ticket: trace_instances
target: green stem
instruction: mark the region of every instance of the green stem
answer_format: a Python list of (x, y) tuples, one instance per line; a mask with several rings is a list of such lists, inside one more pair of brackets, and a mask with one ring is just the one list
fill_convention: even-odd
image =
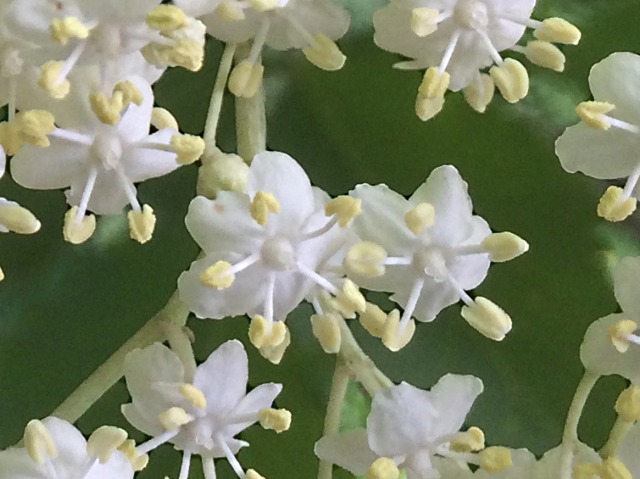
[[(324, 424), (323, 435), (336, 434), (339, 430), (341, 413), (345, 398), (349, 382), (349, 372), (340, 359), (341, 358), (337, 358), (328, 401)], [(332, 479), (333, 463), (321, 460), (319, 464), (318, 475), (318, 479)]]
[(586, 370), (583, 376), (579, 383), (570, 406), (565, 424), (561, 448), (562, 448), (560, 462), (560, 479), (571, 479), (572, 475), (572, 465), (575, 449), (579, 441), (578, 434), (578, 424), (587, 399), (590, 393), (600, 376)]
[(167, 324), (171, 324), (182, 327), (186, 321), (188, 310), (177, 298), (176, 292), (162, 310), (151, 319), (137, 332), (130, 338), (108, 359), (100, 366), (70, 395), (50, 414), (74, 423), (87, 412), (124, 374), (124, 364), (127, 354), (134, 349), (144, 347), (158, 341), (163, 341), (166, 337)]
[(599, 452), (602, 459), (606, 459), (615, 455), (620, 444), (633, 425), (633, 422), (626, 421), (622, 417), (618, 416), (616, 421), (611, 429), (609, 437), (606, 443)]

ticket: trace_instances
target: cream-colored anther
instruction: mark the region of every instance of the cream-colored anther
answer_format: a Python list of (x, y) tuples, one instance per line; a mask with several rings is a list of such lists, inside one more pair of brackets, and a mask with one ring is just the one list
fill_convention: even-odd
[(151, 240), (156, 224), (156, 217), (153, 210), (150, 206), (145, 204), (141, 210), (130, 210), (127, 215), (129, 228), (130, 238), (142, 244), (144, 244), (150, 240)]
[(144, 100), (144, 97), (141, 91), (130, 81), (122, 81), (115, 84), (113, 90), (114, 96), (117, 92), (122, 95), (122, 101), (125, 107), (132, 103), (141, 106)]
[(385, 267), (384, 262), (387, 258), (387, 251), (381, 246), (373, 242), (365, 241), (352, 246), (349, 250), (344, 260), (344, 266), (349, 272), (359, 276), (363, 276), (367, 278), (375, 278), (384, 275), (385, 271)]
[(276, 365), (280, 363), (288, 346), (290, 345), (291, 339), (289, 331), (285, 325), (285, 336), (283, 340), (276, 346), (265, 346), (259, 349), (260, 354), (266, 359), (272, 363)]
[(406, 225), (411, 232), (417, 235), (421, 234), (425, 229), (434, 225), (435, 223), (435, 208), (429, 203), (419, 203), (405, 214), (404, 219)]
[(411, 19), (410, 23), (411, 29), (418, 37), (425, 37), (437, 30), (438, 22), (437, 22), (440, 12), (436, 9), (425, 7), (419, 7), (413, 9), (411, 13)]
[(524, 52), (528, 60), (537, 65), (546, 68), (559, 72), (564, 72), (566, 58), (560, 49), (551, 43), (539, 40), (535, 40), (527, 43)]
[(578, 104), (575, 111), (580, 120), (590, 127), (605, 131), (612, 127), (610, 122), (606, 115), (614, 109), (615, 105), (607, 102), (595, 101), (585, 101)]
[(177, 131), (179, 128), (177, 121), (173, 115), (169, 111), (164, 108), (157, 107), (152, 108), (151, 123), (157, 130), (168, 128), (173, 129)]
[(481, 469), (490, 472), (499, 472), (507, 469), (512, 466), (512, 458), (510, 450), (508, 448), (499, 446), (494, 446), (484, 449), (478, 453), (479, 465)]
[(218, 261), (200, 273), (199, 277), (201, 284), (210, 288), (221, 290), (231, 287), (235, 280), (235, 274), (229, 272), (231, 264), (225, 261)]
[(491, 261), (496, 262), (504, 262), (509, 261), (519, 256), (528, 251), (529, 245), (525, 240), (510, 232), (501, 232), (499, 233), (494, 233), (486, 237), (481, 243), (481, 247), (489, 254)]
[(205, 155), (202, 159), (202, 165), (199, 169), (197, 181), (197, 189), (198, 193), (211, 199), (215, 199), (220, 191), (227, 191), (246, 192), (246, 189), (249, 167), (240, 156), (230, 153), (225, 153), (218, 150), (212, 157)]
[(396, 464), (392, 459), (385, 457), (377, 458), (365, 474), (365, 479), (398, 479), (400, 476), (400, 472)]
[(450, 79), (450, 75), (447, 71), (442, 71), (437, 67), (429, 67), (426, 71), (418, 91), (421, 96), (432, 99), (435, 98), (443, 97), (449, 87)]
[(485, 448), (485, 436), (483, 431), (477, 427), (470, 427), (467, 431), (458, 433), (450, 444), (450, 449), (456, 452), (466, 453), (471, 452), (480, 451)]
[(328, 305), (344, 318), (351, 319), (355, 317), (356, 312), (360, 313), (366, 310), (366, 301), (356, 284), (347, 278), (344, 282), (342, 290), (337, 294), (335, 298), (332, 298), (327, 301)]
[(623, 200), (623, 189), (615, 186), (609, 186), (599, 201), (597, 208), (597, 214), (608, 221), (613, 222), (619, 222), (624, 220), (635, 211), (637, 204), (637, 200), (634, 196)]
[(360, 323), (370, 335), (380, 338), (382, 335), (384, 330), (384, 326), (387, 319), (387, 314), (380, 307), (367, 301), (365, 311), (360, 313), (359, 318)]
[(419, 119), (423, 121), (427, 121), (435, 117), (443, 108), (445, 101), (444, 96), (432, 98), (429, 98), (419, 93), (416, 98), (415, 111)]
[(16, 116), (15, 125), (23, 141), (39, 147), (47, 147), (51, 144), (47, 135), (51, 134), (55, 129), (55, 118), (48, 110), (28, 110), (18, 113)]
[(251, 320), (248, 333), (250, 341), (255, 347), (259, 349), (267, 347), (277, 347), (284, 341), (287, 334), (287, 328), (284, 322), (280, 321), (267, 321), (262, 315), (255, 315)]
[(326, 203), (324, 210), (326, 216), (335, 216), (338, 221), (338, 225), (341, 227), (346, 227), (349, 223), (352, 220), (361, 213), (362, 205), (362, 201), (359, 199), (353, 198), (347, 195), (343, 195), (335, 198)]
[(92, 110), (98, 119), (103, 123), (110, 125), (116, 125), (120, 122), (122, 110), (124, 109), (123, 98), (121, 94), (108, 97), (102, 93), (98, 92), (89, 94), (89, 103)]
[(127, 438), (127, 432), (119, 428), (111, 426), (102, 426), (92, 433), (87, 442), (87, 451), (90, 457), (98, 457), (99, 463), (104, 464), (108, 462), (112, 454), (124, 443)]
[[(175, 66), (180, 66), (191, 71), (197, 71), (201, 69), (204, 57), (204, 46), (199, 42), (190, 38), (170, 38), (174, 41), (170, 44), (151, 43), (142, 48), (140, 51), (144, 58), (150, 63), (158, 67)], [(175, 31), (180, 32), (181, 30)]]
[(260, 475), (258, 472), (253, 469), (248, 469), (245, 474), (245, 479), (265, 479), (264, 476)]
[(233, 1), (223, 1), (218, 4), (215, 11), (218, 16), (224, 20), (229, 21), (243, 21), (246, 17), (242, 8), (237, 5), (237, 2)]
[(309, 46), (301, 50), (306, 59), (320, 69), (327, 71), (335, 71), (339, 70), (343, 67), (346, 60), (346, 56), (340, 50), (336, 43), (323, 34), (316, 34), (314, 37), (314, 42)]
[(3, 148), (5, 153), (10, 156), (15, 155), (20, 149), (24, 143), (20, 133), (19, 126), (16, 121), (10, 122), (0, 122), (0, 144)]
[(191, 422), (194, 418), (183, 409), (178, 407), (172, 407), (158, 415), (158, 420), (162, 426), (165, 430), (170, 431), (177, 429), (182, 426)]
[(58, 455), (58, 451), (55, 442), (44, 424), (39, 420), (31, 420), (27, 425), (24, 432), (24, 443), (27, 453), (31, 460), (38, 464), (42, 464), (46, 461), (47, 457), (55, 459)]
[(525, 67), (518, 61), (510, 58), (506, 58), (501, 66), (494, 66), (490, 69), (489, 73), (499, 91), (506, 101), (510, 103), (515, 103), (521, 100), (528, 94), (529, 88), (529, 76)]
[(55, 18), (52, 20), (49, 26), (50, 35), (53, 40), (63, 45), (66, 45), (70, 39), (84, 39), (88, 38), (90, 31), (77, 17), (67, 16), (69, 17)]
[(572, 479), (601, 479), (603, 472), (602, 466), (600, 464), (592, 463), (579, 463), (574, 466), (573, 471)]
[(495, 84), (490, 75), (483, 73), (477, 76), (468, 86), (463, 89), (463, 96), (467, 103), (476, 111), (480, 113), (484, 113), (487, 107), (493, 99), (495, 91)]
[(633, 423), (640, 420), (640, 387), (633, 385), (631, 385), (619, 394), (615, 404), (615, 410), (620, 417), (626, 422)]
[(534, 36), (539, 40), (556, 43), (577, 45), (581, 38), (581, 32), (577, 27), (562, 18), (553, 17), (544, 20), (540, 26), (534, 31)]
[(289, 429), (292, 421), (292, 413), (286, 409), (263, 408), (259, 411), (258, 416), (260, 424), (264, 429), (275, 431), (277, 433), (281, 433)]
[(193, 163), (201, 157), (205, 148), (204, 140), (198, 136), (186, 134), (176, 134), (171, 137), (170, 143), (177, 155), (176, 160), (180, 165), (188, 165)]
[(412, 338), (415, 333), (416, 326), (413, 318), (408, 321), (404, 326), (400, 327), (400, 314), (398, 310), (393, 310), (387, 315), (381, 336), (382, 342), (391, 352), (396, 352), (405, 347)]
[(483, 297), (477, 297), (471, 306), (463, 306), (461, 312), (462, 317), (475, 329), (487, 338), (497, 341), (502, 341), (506, 335), (512, 328), (512, 321), (508, 314), (493, 302)]
[(247, 60), (243, 60), (234, 67), (229, 77), (228, 84), (229, 90), (237, 97), (251, 98), (256, 94), (262, 83), (262, 79), (264, 72), (264, 67), (260, 64), (253, 64)]
[(61, 61), (49, 61), (40, 66), (40, 78), (38, 82), (39, 86), (49, 93), (53, 98), (60, 99), (64, 98), (70, 92), (70, 82), (66, 79), (61, 77), (62, 71), (65, 64)]
[(27, 209), (16, 204), (4, 204), (0, 203), (0, 224), (14, 233), (23, 234), (32, 234), (40, 230), (41, 224), (33, 214)]
[(131, 465), (133, 469), (137, 472), (143, 470), (147, 465), (149, 461), (149, 457), (148, 454), (139, 454), (136, 448), (135, 440), (130, 439), (126, 439), (120, 446), (118, 450), (123, 453)]
[(631, 320), (624, 319), (617, 322), (610, 327), (608, 331), (610, 341), (619, 353), (625, 353), (629, 348), (631, 343), (628, 338), (630, 334), (633, 334), (638, 328), (637, 323)]
[(602, 466), (602, 479), (633, 479), (633, 476), (623, 462), (618, 459), (614, 457), (609, 457), (603, 461)]
[(268, 11), (273, 10), (278, 7), (278, 0), (248, 0), (249, 5), (254, 9), (259, 12), (264, 12)]
[(149, 27), (164, 33), (173, 31), (187, 26), (188, 22), (187, 15), (179, 8), (174, 5), (164, 4), (154, 7), (147, 16), (146, 22)]
[(91, 214), (77, 220), (78, 206), (74, 206), (68, 210), (64, 217), (63, 234), (65, 241), (74, 244), (81, 244), (88, 240), (94, 232), (96, 227), (96, 221), (95, 216)]
[(250, 214), (255, 221), (262, 226), (266, 225), (270, 214), (275, 214), (279, 213), (281, 208), (279, 202), (273, 194), (262, 191), (258, 191), (252, 200), (250, 206)]
[(5, 279), (5, 275), (3, 270), (2, 269), (1, 267), (0, 269), (0, 282), (4, 280)]
[(207, 405), (207, 401), (205, 396), (203, 392), (198, 388), (192, 384), (186, 383), (180, 385), (179, 390), (183, 397), (196, 407), (200, 409), (206, 409)]
[(312, 332), (319, 342), (324, 351), (329, 354), (336, 354), (340, 349), (341, 343), (340, 316), (334, 313), (319, 314), (321, 315), (315, 314), (310, 317), (312, 328)]

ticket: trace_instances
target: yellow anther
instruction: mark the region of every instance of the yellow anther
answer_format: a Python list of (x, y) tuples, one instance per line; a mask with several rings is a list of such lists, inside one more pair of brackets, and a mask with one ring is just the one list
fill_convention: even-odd
[(235, 282), (235, 274), (229, 272), (231, 264), (225, 261), (218, 261), (211, 266), (200, 273), (200, 281), (203, 285), (213, 289), (222, 290), (229, 288)]
[(410, 231), (417, 235), (421, 234), (425, 229), (432, 226), (435, 222), (435, 210), (432, 204), (426, 203), (419, 203), (406, 213), (404, 217), (405, 223)]
[(619, 353), (625, 353), (630, 347), (629, 335), (633, 334), (638, 328), (637, 323), (631, 320), (624, 319), (617, 322), (610, 327), (608, 332), (610, 340)]
[(281, 208), (279, 202), (273, 194), (259, 190), (255, 195), (250, 205), (250, 214), (255, 221), (262, 226), (267, 225), (268, 218), (271, 213), (278, 214)]
[(618, 459), (614, 457), (609, 457), (603, 461), (602, 468), (602, 479), (633, 479), (633, 476), (623, 462)]
[(290, 427), (292, 419), (292, 415), (290, 411), (283, 409), (265, 408), (259, 411), (258, 416), (260, 424), (264, 429), (275, 431), (277, 433), (281, 433), (288, 430)]
[(510, 103), (515, 103), (522, 99), (528, 94), (529, 88), (529, 77), (526, 68), (518, 61), (510, 58), (506, 58), (501, 66), (494, 66), (490, 69), (489, 73), (499, 91), (506, 101)]
[(579, 463), (574, 466), (572, 479), (601, 479), (603, 473), (603, 469), (601, 465), (594, 463)]
[(384, 262), (387, 258), (387, 253), (384, 248), (376, 243), (366, 241), (356, 244), (349, 249), (344, 261), (344, 265), (348, 271), (354, 274), (370, 278), (374, 278), (382, 276), (385, 272)]
[(89, 215), (82, 218), (77, 218), (78, 212), (78, 206), (74, 206), (69, 210), (68, 210), (64, 217), (63, 234), (65, 241), (74, 244), (81, 244), (88, 240), (94, 232), (96, 227), (96, 220), (94, 215)]
[(228, 88), (237, 97), (251, 98), (256, 94), (262, 83), (262, 79), (264, 72), (264, 67), (260, 64), (253, 64), (247, 60), (243, 60), (234, 67), (230, 75), (228, 82)]
[(49, 93), (53, 98), (60, 99), (64, 98), (70, 92), (70, 83), (67, 79), (62, 77), (62, 73), (64, 65), (63, 61), (49, 61), (40, 66), (40, 78), (38, 82), (39, 86)]
[(481, 247), (489, 254), (491, 261), (496, 262), (505, 262), (513, 259), (528, 251), (529, 245), (525, 240), (510, 232), (502, 232), (498, 233), (494, 233), (486, 237), (481, 243)]
[(235, 1), (223, 1), (218, 4), (215, 11), (218, 16), (224, 20), (229, 21), (243, 21), (246, 17), (242, 8), (239, 7)]
[(480, 469), (490, 472), (499, 472), (507, 469), (512, 466), (512, 458), (510, 450), (508, 448), (499, 446), (492, 446), (494, 447), (489, 447), (479, 452), (478, 456)]
[(462, 317), (475, 329), (487, 338), (497, 341), (502, 341), (506, 335), (512, 328), (512, 321), (508, 314), (493, 302), (483, 297), (477, 297), (471, 306), (463, 306), (461, 312)]
[(92, 110), (99, 120), (103, 123), (110, 125), (116, 125), (120, 122), (122, 110), (124, 109), (123, 98), (121, 94), (108, 97), (102, 93), (98, 92), (89, 94), (89, 103)]
[(398, 479), (400, 476), (400, 472), (396, 464), (392, 459), (386, 457), (382, 457), (375, 460), (368, 470), (365, 475), (365, 479)]
[(245, 478), (248, 479), (265, 479), (264, 476), (260, 475), (258, 472), (253, 469), (248, 469), (245, 474)]
[(566, 58), (560, 49), (551, 43), (538, 40), (527, 42), (524, 52), (528, 60), (537, 65), (546, 68), (559, 72), (564, 71)]
[(135, 440), (130, 439), (126, 439), (120, 446), (118, 450), (124, 454), (134, 470), (135, 472), (140, 471), (144, 469), (148, 464), (149, 458), (148, 454), (139, 454), (136, 448)]
[(384, 330), (384, 326), (387, 319), (387, 314), (380, 307), (367, 301), (365, 311), (360, 313), (359, 320), (361, 324), (372, 336), (380, 338), (382, 335)]
[(179, 390), (183, 397), (196, 407), (200, 409), (206, 409), (207, 405), (207, 401), (205, 395), (200, 389), (193, 385), (188, 383), (185, 383), (180, 386)]
[(314, 35), (314, 43), (302, 50), (303, 53), (307, 60), (319, 68), (326, 71), (335, 71), (339, 70), (343, 67), (346, 60), (346, 56), (341, 51), (334, 41), (321, 34)]
[(185, 13), (179, 8), (174, 5), (165, 4), (154, 7), (147, 16), (146, 22), (149, 27), (164, 33), (185, 27), (188, 23), (188, 19)]
[(442, 71), (437, 67), (429, 67), (426, 71), (418, 91), (421, 96), (431, 99), (443, 97), (449, 87), (450, 79), (450, 75), (447, 71)]
[(440, 12), (436, 9), (425, 7), (419, 7), (413, 9), (411, 13), (411, 21), (410, 23), (411, 29), (418, 37), (424, 37), (436, 31), (438, 23), (437, 22)]
[(476, 111), (483, 114), (493, 98), (495, 90), (495, 85), (490, 75), (484, 73), (478, 75), (468, 86), (463, 89), (463, 96), (467, 103)]
[(445, 101), (444, 96), (432, 98), (429, 98), (419, 93), (416, 98), (415, 111), (419, 119), (423, 121), (427, 121), (435, 117), (443, 108)]
[(556, 43), (569, 44), (575, 45), (579, 43), (581, 37), (581, 33), (579, 29), (569, 22), (561, 18), (553, 17), (544, 20), (540, 26), (534, 31), (534, 36), (539, 40)]
[(130, 237), (141, 244), (144, 244), (152, 238), (156, 223), (156, 217), (152, 208), (148, 205), (143, 205), (141, 210), (130, 210), (127, 215), (129, 227)]
[(197, 189), (198, 193), (211, 199), (215, 199), (220, 191), (229, 191), (246, 192), (246, 188), (249, 168), (242, 158), (236, 154), (224, 153), (218, 150), (212, 157), (207, 155), (202, 158), (202, 165), (199, 170), (197, 181)]
[(343, 285), (342, 291), (339, 292), (335, 298), (332, 298), (327, 301), (328, 305), (336, 311), (339, 314), (345, 318), (350, 319), (355, 317), (356, 312), (360, 313), (366, 310), (366, 301), (359, 289), (351, 280), (346, 279)]
[(169, 45), (155, 43), (151, 43), (147, 45), (140, 50), (144, 58), (150, 63), (159, 67), (174, 66), (180, 66), (191, 71), (197, 71), (201, 69), (204, 57), (204, 47), (202, 43), (190, 38), (170, 38), (174, 41)]
[(172, 407), (163, 412), (158, 415), (158, 420), (165, 430), (170, 431), (177, 429), (182, 426), (191, 422), (194, 418), (190, 415), (183, 409), (178, 407)]
[(284, 322), (280, 321), (267, 321), (262, 315), (255, 315), (251, 321), (248, 332), (250, 341), (255, 347), (259, 349), (267, 347), (277, 347), (284, 341), (287, 334), (287, 328)]
[(415, 333), (416, 326), (413, 318), (408, 321), (404, 326), (400, 326), (400, 314), (398, 310), (393, 310), (387, 315), (381, 336), (382, 342), (391, 352), (396, 352), (405, 347), (412, 338)]
[(450, 442), (450, 447), (453, 451), (465, 453), (479, 451), (485, 448), (485, 436), (483, 431), (477, 427), (470, 427), (467, 431), (458, 433), (454, 439)]
[(100, 463), (104, 464), (108, 462), (112, 454), (124, 443), (127, 438), (127, 432), (119, 428), (111, 426), (102, 426), (92, 433), (87, 442), (87, 451), (90, 457), (97, 457)]
[(1, 267), (0, 269), (0, 282), (4, 280), (5, 279), (5, 275), (3, 270), (2, 269)]
[(5, 153), (11, 156), (16, 154), (23, 145), (23, 140), (21, 136), (18, 123), (14, 121), (12, 122), (0, 122), (0, 144), (3, 148)]
[(252, 8), (259, 12), (264, 12), (272, 10), (278, 7), (278, 0), (248, 0), (248, 2)]
[(326, 216), (335, 216), (338, 221), (338, 225), (341, 227), (346, 227), (352, 219), (356, 217), (361, 213), (362, 201), (359, 199), (353, 198), (347, 195), (343, 195), (335, 198), (326, 203), (324, 210)]
[(54, 458), (58, 457), (58, 451), (55, 442), (44, 424), (39, 420), (31, 420), (27, 425), (24, 432), (24, 442), (25, 448), (31, 460), (38, 464), (43, 464), (47, 457)]
[(0, 202), (0, 225), (9, 230), (15, 233), (22, 234), (32, 234), (40, 230), (41, 224), (33, 214), (27, 209), (16, 204), (8, 204)]
[(276, 365), (280, 363), (287, 348), (290, 344), (291, 340), (289, 330), (285, 327), (285, 336), (283, 340), (276, 346), (265, 346), (259, 349), (260, 354), (266, 359), (272, 363)]
[(636, 198), (632, 197), (623, 199), (623, 189), (615, 186), (609, 186), (599, 201), (597, 208), (597, 215), (611, 222), (616, 222), (623, 221), (635, 211), (637, 204)]
[(606, 115), (614, 109), (615, 105), (607, 102), (593, 101), (588, 101), (578, 104), (575, 111), (582, 122), (593, 128), (605, 131), (611, 127), (611, 124)]
[(631, 385), (619, 395), (615, 404), (615, 410), (622, 419), (627, 422), (632, 423), (640, 420), (640, 387), (633, 385)]
[(178, 131), (179, 127), (177, 121), (173, 115), (167, 110), (163, 108), (159, 107), (154, 107), (152, 110), (151, 121), (151, 125), (152, 125), (159, 130), (167, 128), (172, 129)]
[(53, 115), (49, 112), (45, 110), (28, 110), (19, 113), (16, 117), (15, 124), (18, 131), (23, 141), (39, 147), (47, 147), (51, 144), (47, 135), (51, 134), (55, 129), (55, 120)]
[(49, 26), (50, 33), (53, 40), (63, 45), (67, 44), (69, 40), (73, 38), (78, 39), (84, 39), (88, 38), (90, 31), (78, 18), (69, 16), (70, 17), (55, 18), (52, 20)]
[(176, 161), (182, 165), (192, 164), (200, 158), (204, 151), (205, 145), (204, 140), (198, 136), (186, 134), (176, 134), (171, 137), (171, 145), (174, 149), (177, 155)]
[(125, 107), (132, 103), (133, 103), (139, 106), (144, 102), (144, 97), (141, 91), (130, 81), (123, 81), (117, 83), (113, 89), (113, 93), (122, 93), (122, 101)]
[(324, 351), (329, 354), (336, 354), (340, 349), (341, 343), (340, 316), (334, 313), (326, 313), (319, 315), (312, 315), (310, 319), (312, 326), (312, 332), (319, 342)]

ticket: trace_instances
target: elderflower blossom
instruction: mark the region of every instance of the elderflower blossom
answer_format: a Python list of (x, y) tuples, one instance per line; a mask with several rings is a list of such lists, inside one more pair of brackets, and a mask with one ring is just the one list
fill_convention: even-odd
[(602, 197), (597, 208), (598, 215), (610, 221), (622, 221), (635, 211), (637, 202), (637, 185), (640, 178), (640, 97), (634, 85), (640, 80), (640, 56), (629, 52), (619, 52), (611, 55), (592, 67), (589, 77), (589, 83), (594, 100), (579, 104), (576, 111), (582, 122), (570, 127), (556, 141), (556, 153), (564, 169), (571, 173), (580, 172), (597, 179), (607, 179), (628, 178), (624, 187), (610, 186)]
[[(35, 478), (44, 479), (133, 479), (134, 471), (146, 466), (146, 458), (130, 456), (126, 453), (128, 444), (126, 432), (120, 429), (105, 426), (97, 430), (87, 441), (73, 425), (64, 420), (49, 416), (41, 421), (33, 420), (26, 426), (23, 447), (13, 447), (0, 452), (0, 479)], [(117, 449), (123, 447), (123, 452)]]
[[(577, 44), (581, 34), (574, 26), (559, 18), (551, 18), (541, 22), (530, 18), (536, 0), (393, 0), (374, 14), (375, 41), (378, 47), (413, 59), (394, 65), (401, 69), (427, 69), (416, 100), (416, 113), (423, 120), (429, 120), (442, 110), (446, 90), (463, 91), (466, 100), (477, 112), (483, 112), (492, 99), (496, 86), (507, 102), (514, 103), (528, 95), (529, 77), (526, 69), (518, 60), (502, 57), (500, 51), (511, 50), (523, 54), (535, 64), (559, 71), (564, 69), (565, 55), (552, 43)], [(528, 42), (525, 47), (517, 45), (527, 27), (534, 29), (535, 40)], [(490, 66), (488, 74), (481, 71)]]
[(486, 221), (473, 213), (471, 200), (467, 192), (467, 185), (453, 166), (442, 166), (434, 170), (423, 185), (407, 200), (384, 185), (359, 185), (351, 194), (363, 202), (363, 213), (353, 222), (357, 233), (365, 242), (351, 248), (346, 259), (347, 270), (352, 278), (363, 287), (374, 291), (393, 292), (391, 299), (405, 308), (401, 318), (395, 311), (386, 317), (366, 313), (360, 317), (364, 327), (373, 335), (381, 337), (385, 345), (394, 351), (405, 346), (414, 334), (415, 326), (412, 317), (424, 322), (431, 322), (442, 309), (461, 300), (465, 303), (461, 314), (473, 327), (491, 339), (502, 340), (511, 328), (511, 321), (508, 315), (488, 299), (479, 297), (474, 300), (465, 292), (478, 286), (486, 277), (491, 261), (507, 261), (527, 251), (528, 243), (511, 233), (492, 233)]
[(272, 409), (271, 405), (282, 389), (281, 384), (270, 383), (259, 385), (246, 394), (248, 375), (248, 362), (245, 350), (240, 341), (232, 340), (224, 343), (210, 355), (206, 361), (197, 367), (192, 377), (188, 377), (177, 355), (162, 344), (156, 343), (146, 348), (132, 351), (125, 360), (125, 379), (133, 401), (122, 406), (122, 411), (127, 420), (136, 428), (153, 438), (137, 447), (137, 454), (145, 454), (168, 442), (172, 443), (176, 449), (183, 451), (183, 456), (179, 479), (188, 478), (192, 454), (201, 455), (205, 479), (216, 478), (214, 459), (225, 457), (240, 479), (256, 479), (260, 477), (254, 470), (248, 470), (246, 475), (236, 457), (240, 449), (250, 444), (234, 437), (257, 421), (265, 428), (281, 432), (289, 428), (290, 414), (287, 410)]

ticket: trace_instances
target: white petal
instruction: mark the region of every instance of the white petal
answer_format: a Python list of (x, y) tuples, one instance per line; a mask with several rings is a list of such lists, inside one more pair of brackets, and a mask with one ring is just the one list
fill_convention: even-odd
[[(88, 210), (100, 215), (113, 214), (120, 214), (125, 206), (129, 205), (129, 200), (119, 176), (112, 170), (107, 170), (100, 167), (88, 205)], [(68, 204), (73, 205), (78, 205), (81, 199), (86, 183), (87, 175), (79, 178), (77, 176), (71, 184), (71, 188), (65, 192)]]
[(616, 107), (611, 114), (616, 117), (636, 124), (640, 123), (640, 94), (635, 86), (640, 80), (640, 55), (628, 52), (617, 52), (612, 54), (592, 67), (589, 77), (589, 83), (595, 100), (613, 103)]
[(640, 295), (638, 295), (638, 285), (640, 285), (640, 257), (623, 257), (616, 265), (613, 274), (614, 288), (615, 296), (623, 312), (628, 315), (635, 317), (640, 317)]
[(119, 451), (115, 451), (110, 457), (107, 463), (103, 464), (97, 462), (84, 477), (83, 479), (131, 479), (134, 475), (134, 471), (131, 464), (125, 455)]
[(1, 179), (4, 175), (6, 167), (6, 155), (4, 150), (1, 145), (0, 148), (0, 177)]
[[(175, 170), (180, 166), (176, 160), (176, 154), (152, 149), (132, 148), (125, 150), (120, 160), (127, 177), (134, 182), (138, 182), (165, 175)], [(170, 129), (163, 129), (152, 134), (141, 141), (146, 141), (168, 145), (172, 137), (176, 132)]]
[(62, 477), (75, 471), (83, 465), (87, 459), (86, 440), (77, 428), (68, 422), (64, 420), (54, 417), (49, 417), (42, 420), (57, 447), (58, 452), (58, 456), (54, 462), (56, 470)]
[(0, 479), (42, 479), (42, 473), (36, 463), (31, 460), (24, 448), (14, 448), (16, 447), (0, 451)]
[[(470, 290), (476, 288), (486, 277), (491, 263), (488, 254), (476, 254), (474, 255), (457, 256), (447, 263), (447, 267), (451, 275), (464, 290)], [(460, 245), (473, 245), (478, 244), (491, 233), (489, 226), (485, 220), (478, 216), (473, 216), (471, 220), (472, 227), (472, 231), (469, 237)]]
[(52, 19), (56, 17), (69, 16), (82, 17), (82, 14), (76, 3), (72, 1), (56, 2), (45, 0), (21, 0), (16, 2), (12, 2), (8, 13), (7, 24), (11, 29), (15, 33), (26, 40), (41, 45), (50, 45), (53, 43), (49, 32), (49, 25)]
[(636, 423), (625, 436), (617, 450), (616, 455), (626, 466), (632, 473), (637, 475), (640, 470), (640, 456), (638, 452), (640, 445), (640, 423)]
[(246, 19), (238, 21), (230, 21), (220, 17), (216, 12), (202, 16), (200, 19), (207, 27), (207, 33), (213, 37), (224, 42), (231, 43), (241, 43), (253, 38), (256, 34), (263, 18), (258, 12), (251, 8), (244, 11)]
[(146, 415), (142, 412), (147, 412), (142, 404), (140, 410), (134, 403), (129, 403), (121, 406), (121, 413), (129, 423), (136, 429), (152, 437), (162, 434), (165, 430), (158, 421), (157, 416), (154, 418), (149, 414)]
[[(278, 321), (285, 321), (288, 315), (300, 304), (313, 288), (315, 283), (295, 272), (281, 271), (283, 272), (275, 272), (276, 278), (274, 290), (274, 300), (273, 311), (274, 319)], [(264, 308), (262, 304), (257, 304), (255, 308), (249, 310), (249, 314), (264, 314)]]
[(343, 433), (325, 436), (316, 442), (314, 449), (315, 454), (322, 460), (331, 462), (343, 468), (356, 475), (362, 475), (369, 469), (371, 465), (378, 457), (369, 447), (367, 440), (367, 431), (361, 428)]
[(174, 4), (181, 9), (186, 13), (191, 16), (195, 17), (199, 17), (206, 14), (211, 13), (215, 10), (220, 1), (216, 0), (174, 0)]
[(156, 391), (153, 387), (153, 383), (181, 383), (185, 381), (184, 369), (178, 357), (172, 350), (160, 343), (155, 343), (145, 348), (132, 350), (126, 357), (124, 365), (124, 375), (128, 389), (134, 401), (144, 404), (153, 404), (157, 398)]
[(274, 400), (280, 393), (283, 385), (274, 383), (266, 383), (258, 386), (251, 391), (239, 401), (229, 416), (229, 421), (232, 422), (234, 417), (245, 417), (252, 416), (256, 418), (251, 421), (235, 422), (225, 427), (225, 432), (229, 433), (230, 436), (234, 436), (253, 424), (258, 420), (258, 414), (260, 410), (271, 407)]
[[(522, 479), (533, 479), (533, 475), (537, 466), (536, 462), (536, 458), (531, 452), (526, 449), (510, 449), (512, 462), (512, 466), (503, 471), (495, 472), (490, 472), (479, 469), (473, 476), (474, 479), (511, 479), (515, 478)], [(553, 477), (553, 474), (549, 475), (544, 477)]]
[[(424, 285), (416, 306), (414, 314), (415, 319), (424, 322), (432, 322), (440, 312), (445, 308), (459, 301), (460, 297), (458, 291), (448, 282), (437, 282), (430, 278), (427, 278)], [(404, 289), (395, 291), (390, 299), (405, 308), (408, 302), (412, 285), (408, 285)]]
[(51, 145), (47, 148), (40, 148), (30, 145), (25, 145), (12, 159), (10, 166), (12, 177), (18, 184), (26, 188), (37, 189), (55, 189), (69, 186), (76, 178), (86, 177), (88, 170), (88, 150), (86, 146), (72, 144), (55, 139), (51, 139)]
[(430, 391), (430, 399), (433, 406), (440, 413), (432, 421), (430, 429), (430, 433), (432, 437), (439, 437), (459, 431), (463, 424), (467, 415), (471, 408), (475, 400), (483, 392), (483, 384), (481, 380), (471, 375), (465, 375), (447, 374), (440, 379)]
[(127, 79), (142, 93), (143, 101), (140, 106), (133, 103), (130, 104), (125, 112), (122, 116), (117, 128), (121, 137), (133, 141), (139, 140), (145, 137), (149, 134), (152, 109), (154, 102), (154, 96), (151, 87), (147, 81), (141, 77), (134, 76)]
[[(543, 456), (537, 463), (533, 479), (547, 479), (551, 477), (555, 477), (560, 467), (560, 462), (562, 454), (562, 447), (558, 446), (546, 452)], [(579, 463), (584, 463), (589, 462), (599, 464), (601, 460), (600, 456), (592, 449), (579, 441), (576, 447), (572, 467)]]

